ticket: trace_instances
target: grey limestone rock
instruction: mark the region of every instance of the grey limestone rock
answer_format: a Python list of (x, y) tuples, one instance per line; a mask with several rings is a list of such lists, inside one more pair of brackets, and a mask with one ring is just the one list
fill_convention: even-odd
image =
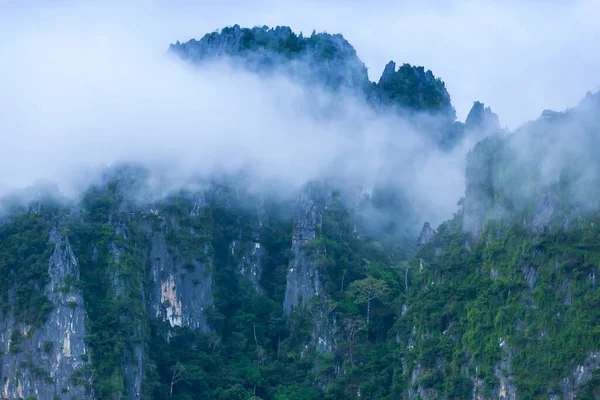
[(425, 222), (422, 229), (418, 239), (417, 242), (417, 246), (422, 246), (430, 242), (433, 238), (435, 234), (435, 231), (430, 227), (432, 226), (428, 223), (430, 222)]
[[(70, 399), (95, 399), (91, 386), (93, 379), (89, 356), (89, 349), (85, 342), (87, 316), (81, 291), (71, 284), (79, 280), (79, 264), (66, 236), (61, 235), (55, 227), (50, 234), (50, 240), (55, 246), (49, 261), (48, 270), (50, 281), (45, 287), (45, 291), (53, 307), (45, 323), (37, 329), (16, 322), (10, 310), (6, 315), (0, 315), (0, 349), (4, 355), (0, 356), (0, 395), (5, 399), (14, 399), (34, 397), (39, 400)], [(20, 336), (18, 346), (12, 340)]]

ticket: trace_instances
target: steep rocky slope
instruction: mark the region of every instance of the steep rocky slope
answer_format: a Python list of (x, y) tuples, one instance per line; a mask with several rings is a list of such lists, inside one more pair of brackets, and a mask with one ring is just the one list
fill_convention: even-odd
[(272, 73), (276, 65), (294, 75), (299, 62), (314, 68), (298, 76), (304, 83), (357, 92), (376, 107), (399, 107), (397, 113), (431, 113), (436, 124), (420, 121), (448, 144), (467, 131), (483, 137), (467, 156), (466, 192), (454, 217), (435, 228), (426, 222), (419, 237), (412, 210), (391, 184), (366, 190), (360, 182), (323, 179), (283, 193), (268, 189), (257, 190), (246, 176), (222, 176), (195, 180), (189, 188), (156, 197), (146, 169), (124, 164), (107, 170), (102, 181), (88, 188), (76, 201), (61, 201), (50, 195), (27, 204), (6, 205), (0, 224), (0, 397), (8, 399), (274, 399), (439, 399), (594, 398), (600, 389), (600, 307), (596, 277), (600, 261), (597, 146), (600, 123), (600, 95), (589, 95), (576, 107), (561, 113), (545, 111), (541, 118), (512, 133), (501, 131), (497, 115), (477, 101), (464, 124), (457, 124), (444, 83), (422, 68), (389, 63), (377, 85), (367, 80), (365, 67), (341, 35), (313, 34), (307, 39), (285, 27), (244, 29), (234, 26), (197, 40), (171, 46), (171, 51), (196, 63), (226, 55), (258, 73)]
[[(89, 360), (89, 347), (85, 341), (87, 317), (81, 290), (74, 284), (79, 282), (80, 268), (67, 237), (60, 233), (55, 225), (46, 239), (52, 250), (44, 252), (48, 270), (43, 272), (46, 285), (38, 288), (45, 300), (41, 310), (29, 310), (43, 313), (43, 319), (39, 319), (32, 324), (27, 319), (15, 314), (18, 305), (14, 303), (31, 295), (27, 293), (17, 294), (30, 289), (22, 286), (12, 286), (8, 292), (8, 303), (1, 315), (0, 333), (3, 356), (0, 371), (3, 398), (26, 398), (53, 399), (56, 394), (68, 392), (74, 398), (93, 398), (91, 367)], [(28, 219), (44, 219), (43, 213), (31, 210)], [(9, 237), (3, 236), (3, 240), (17, 239), (13, 236)], [(33, 233), (45, 235), (44, 231)]]
[[(433, 237), (427, 229), (423, 231), (427, 239), (411, 265), (414, 275), (414, 286), (407, 304), (409, 322), (403, 322), (405, 354), (414, 394), (423, 398), (462, 397), (511, 399), (518, 398), (590, 398), (597, 396), (598, 318), (596, 279), (598, 264), (598, 205), (596, 196), (598, 171), (595, 162), (590, 162), (596, 147), (581, 147), (583, 143), (595, 142), (600, 127), (598, 95), (589, 95), (576, 108), (560, 113), (544, 114), (541, 119), (526, 126), (511, 136), (489, 138), (479, 143), (468, 156), (467, 189), (462, 208), (452, 220), (441, 225)], [(561, 152), (554, 146), (572, 140), (580, 141), (573, 149), (578, 155)], [(557, 169), (549, 175), (547, 162), (550, 158)], [(555, 157), (569, 157), (569, 162)]]

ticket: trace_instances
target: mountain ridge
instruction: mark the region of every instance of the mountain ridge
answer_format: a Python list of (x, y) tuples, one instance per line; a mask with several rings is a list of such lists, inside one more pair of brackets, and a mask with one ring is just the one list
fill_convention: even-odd
[[(435, 399), (595, 398), (600, 389), (600, 292), (596, 283), (600, 259), (599, 165), (595, 160), (600, 124), (600, 94), (589, 94), (579, 105), (563, 112), (548, 112), (514, 132), (502, 132), (497, 115), (477, 101), (460, 129), (474, 132), (479, 140), (467, 156), (466, 189), (453, 217), (435, 227), (425, 222), (420, 233), (412, 227), (418, 209), (408, 208), (401, 192), (391, 185), (368, 190), (358, 182), (328, 179), (307, 182), (295, 193), (258, 192), (243, 174), (200, 179), (191, 186), (152, 197), (153, 177), (144, 167), (126, 164), (113, 168), (70, 203), (54, 198), (52, 190), (41, 191), (42, 199), (11, 207), (0, 221), (0, 395), (8, 399), (179, 399), (212, 398), (220, 400)], [(278, 52), (291, 48), (294, 58), (307, 48), (332, 56), (348, 43), (339, 35), (315, 34), (306, 39), (286, 27), (246, 29), (235, 26), (188, 44), (172, 45), (197, 57), (219, 57), (228, 52), (250, 51), (250, 67), (269, 74), (274, 55), (261, 50), (274, 45)], [(450, 102), (444, 84), (422, 68), (390, 62), (378, 84), (392, 83), (390, 102), (432, 109), (447, 122)], [(316, 76), (325, 72), (328, 83), (353, 82), (355, 72), (345, 75), (338, 70), (342, 64), (316, 64)], [(360, 61), (351, 46), (340, 52), (357, 67)]]
[(421, 67), (403, 64), (397, 69), (393, 60), (387, 64), (378, 82), (370, 82), (366, 67), (350, 43), (340, 34), (318, 33), (314, 32), (309, 36), (296, 35), (288, 26), (241, 28), (238, 24), (205, 35), (199, 40), (191, 39), (187, 42), (171, 44), (167, 52), (194, 64), (200, 64), (207, 61), (229, 57), (235, 64), (254, 72), (265, 73), (279, 71), (304, 84), (321, 85), (330, 90), (348, 92), (361, 98), (378, 110), (392, 109), (407, 119), (417, 113), (433, 115), (441, 121), (426, 122), (423, 131), (443, 130), (442, 137), (435, 138), (443, 147), (451, 147), (459, 141), (463, 134), (463, 124), (456, 121), (456, 113), (443, 81), (435, 77), (432, 72)]

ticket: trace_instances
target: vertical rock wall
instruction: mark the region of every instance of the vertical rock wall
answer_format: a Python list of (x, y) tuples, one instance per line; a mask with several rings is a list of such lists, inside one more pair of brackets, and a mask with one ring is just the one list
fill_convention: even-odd
[(204, 332), (210, 332), (206, 317), (206, 309), (213, 304), (212, 291), (212, 278), (210, 274), (210, 264), (200, 262), (196, 260), (189, 260), (186, 264), (181, 260), (175, 260), (168, 250), (164, 234), (157, 232), (153, 234), (150, 254), (150, 261), (151, 265), (150, 276), (151, 283), (150, 292), (150, 308), (151, 316), (169, 323), (171, 327), (186, 327)]
[(17, 323), (9, 310), (6, 315), (0, 315), (0, 350), (3, 354), (0, 358), (0, 395), (5, 399), (14, 399), (34, 397), (39, 400), (70, 399), (93, 399), (94, 395), (91, 386), (93, 382), (93, 374), (90, 367), (89, 350), (84, 341), (87, 316), (81, 290), (76, 288), (76, 283), (79, 279), (79, 264), (66, 236), (62, 236), (57, 229), (53, 229), (49, 238), (55, 247), (49, 261), (48, 272), (50, 281), (44, 289), (53, 307), (45, 323), (37, 329)]

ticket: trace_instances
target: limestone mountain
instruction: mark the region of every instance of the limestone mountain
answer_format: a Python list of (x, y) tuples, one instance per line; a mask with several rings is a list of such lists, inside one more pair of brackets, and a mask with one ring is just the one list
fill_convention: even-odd
[(191, 185), (157, 196), (150, 168), (124, 163), (106, 169), (101, 179), (74, 199), (66, 199), (47, 189), (3, 199), (0, 220), (0, 397), (4, 399), (215, 399), (219, 400), (414, 399), (592, 399), (600, 392), (600, 294), (596, 279), (600, 262), (600, 168), (596, 156), (600, 127), (600, 94), (589, 94), (577, 107), (561, 112), (545, 111), (540, 118), (510, 133), (501, 129), (497, 115), (477, 101), (464, 124), (457, 122), (445, 84), (423, 68), (389, 63), (378, 83), (369, 82), (364, 65), (342, 35), (297, 35), (286, 27), (245, 29), (235, 26), (171, 47), (170, 51), (195, 65), (226, 59), (257, 74), (286, 73), (303, 85), (321, 85), (341, 95), (359, 96), (377, 112), (396, 112), (409, 119), (419, 115), (422, 132), (434, 135), (446, 151), (470, 131), (482, 138), (467, 155), (466, 189), (453, 217), (436, 227), (424, 222), (418, 207), (409, 204), (393, 184), (367, 189), (360, 181), (327, 176), (283, 193), (270, 187), (258, 190), (245, 172), (192, 178)]
[(370, 82), (367, 73), (367, 69), (350, 43), (341, 34), (313, 33), (309, 36), (297, 35), (287, 26), (243, 28), (236, 25), (203, 36), (200, 40), (191, 39), (187, 42), (171, 44), (168, 52), (194, 64), (226, 59), (238, 66), (260, 74), (282, 73), (303, 84), (321, 85), (331, 90), (354, 94), (380, 111), (391, 109), (405, 117), (424, 114), (425, 118), (415, 118), (415, 124), (422, 129), (424, 135), (436, 132), (434, 139), (444, 147), (452, 147), (460, 138), (462, 123), (456, 123), (456, 113), (443, 81), (421, 67), (404, 64), (396, 70), (396, 64), (392, 61), (387, 64), (378, 82)]

